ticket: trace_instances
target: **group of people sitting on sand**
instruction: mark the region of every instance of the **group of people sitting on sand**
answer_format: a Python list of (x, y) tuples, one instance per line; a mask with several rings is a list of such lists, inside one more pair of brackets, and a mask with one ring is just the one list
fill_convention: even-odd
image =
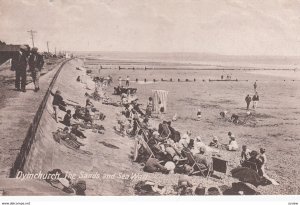
[[(79, 105), (75, 105), (70, 103), (66, 103), (63, 98), (61, 94), (61, 91), (57, 90), (53, 95), (52, 91), (51, 93), (53, 96), (53, 101), (52, 103), (54, 111), (54, 117), (57, 123), (58, 121), (58, 116), (59, 110), (67, 113), (64, 116), (62, 121), (59, 121), (62, 123), (67, 126), (71, 126), (71, 124), (78, 124), (79, 119), (84, 121), (82, 122), (93, 124), (93, 121), (96, 119), (104, 120), (106, 116), (97, 109), (95, 107), (89, 98), (86, 99), (86, 103), (85, 107), (83, 107)], [(74, 114), (72, 116), (72, 112), (71, 109), (67, 109), (67, 106), (71, 106), (74, 110)]]
[[(244, 120), (241, 120), (239, 115), (235, 113), (232, 113), (229, 117), (228, 115), (228, 111), (226, 110), (222, 111), (219, 114), (221, 117), (222, 118), (226, 120), (227, 121), (231, 122), (235, 124), (238, 124), (245, 123), (245, 117)], [(250, 116), (251, 115), (250, 111), (247, 111), (247, 116)]]
[(141, 123), (148, 123), (148, 118), (149, 116), (142, 111), (140, 107), (141, 104), (138, 103), (138, 99), (136, 95), (129, 92), (127, 94), (123, 93), (120, 95), (121, 99), (120, 103), (123, 108), (118, 118), (119, 131), (123, 136), (128, 135), (134, 135), (137, 129), (137, 124), (139, 120), (139, 116), (143, 116), (144, 118)]
[[(95, 132), (103, 134), (104, 127), (95, 123), (96, 120), (104, 120), (106, 116), (97, 109), (93, 104), (89, 98), (86, 99), (86, 103), (84, 107), (77, 104), (67, 103), (62, 96), (61, 91), (57, 90), (55, 93), (51, 92), (53, 99), (52, 103), (54, 112), (54, 119), (58, 122), (62, 123), (66, 127), (60, 128), (55, 132), (53, 132), (53, 137), (55, 141), (59, 143), (63, 143), (70, 148), (77, 149), (85, 145), (77, 140), (86, 138), (84, 131), (87, 129), (91, 129)], [(61, 121), (58, 121), (60, 111), (65, 112), (64, 116)], [(75, 112), (72, 114), (71, 108)]]
[[(213, 136), (211, 142), (206, 145), (202, 140), (201, 136), (194, 136), (190, 130), (183, 133), (175, 129), (172, 125), (172, 121), (164, 120), (157, 126), (151, 120), (153, 108), (153, 98), (149, 98), (144, 113), (140, 107), (137, 96), (130, 94), (121, 94), (121, 103), (123, 108), (118, 118), (119, 130), (123, 136), (130, 136), (135, 138), (135, 144), (133, 160), (143, 164), (143, 171), (148, 172), (177, 173), (190, 175), (196, 172), (200, 172), (203, 176), (210, 176), (213, 172), (213, 158), (222, 158), (220, 150), (230, 151), (235, 152), (239, 150), (239, 146), (235, 136), (232, 132), (228, 132), (228, 143), (221, 143), (217, 136)], [(262, 177), (269, 179), (265, 172), (266, 157), (265, 153), (265, 149), (261, 148), (259, 153), (255, 151), (249, 151), (245, 145), (243, 145), (241, 155), (241, 167), (247, 167), (254, 170)], [(199, 120), (201, 117), (201, 111), (199, 108), (197, 115)], [(232, 120), (237, 120), (234, 115)]]
[[(234, 135), (230, 132), (228, 132), (229, 141), (227, 145), (219, 142), (218, 137), (214, 136), (211, 142), (207, 145), (202, 141), (201, 136), (193, 137), (191, 131), (182, 134), (171, 125), (171, 121), (164, 121), (159, 124), (158, 129), (147, 127), (143, 124), (140, 125), (140, 129), (136, 135), (136, 142), (134, 156), (134, 161), (145, 163), (143, 170), (149, 172), (175, 173), (191, 175), (200, 171), (201, 175), (206, 176), (213, 174), (213, 158), (223, 159), (220, 153), (220, 150), (230, 151), (235, 152), (239, 150), (239, 146)], [(267, 160), (264, 148), (260, 148), (259, 154), (257, 151), (251, 151), (244, 145), (242, 145), (241, 160), (240, 166), (249, 168), (258, 173), (258, 175), (273, 184), (278, 185), (278, 183), (267, 175), (265, 171), (265, 167)]]
[[(159, 125), (158, 132), (154, 127), (154, 130), (150, 139), (147, 139), (151, 133), (146, 137), (141, 135), (138, 136), (139, 141), (137, 142), (142, 146), (146, 146), (141, 143), (147, 143), (153, 154), (156, 159), (152, 158), (148, 159), (145, 165), (144, 171), (153, 170), (153, 166), (160, 168), (157, 171), (172, 173), (175, 172), (180, 173), (191, 174), (195, 171), (192, 166), (194, 162), (202, 169), (206, 171), (205, 175), (212, 174), (208, 172), (212, 172), (212, 157), (220, 157), (220, 149), (231, 151), (238, 151), (238, 145), (235, 138), (231, 132), (228, 133), (230, 139), (228, 144), (221, 144), (216, 136), (214, 136), (211, 142), (207, 145), (203, 142), (200, 136), (193, 137), (191, 131), (187, 131), (186, 133), (182, 134), (174, 129), (171, 125), (171, 121), (164, 121)], [(165, 169), (158, 165), (159, 161), (165, 163)], [(138, 158), (144, 156), (142, 155), (146, 153), (140, 153), (141, 156), (137, 155), (135, 160), (138, 161)]]
[(182, 134), (172, 126), (171, 121), (164, 120), (156, 128), (149, 120), (151, 116), (153, 104), (153, 99), (150, 97), (147, 104), (145, 113), (142, 111), (138, 102), (138, 98), (134, 95), (126, 94), (122, 94), (121, 97), (122, 110), (118, 117), (119, 131), (123, 136), (128, 135), (136, 138), (134, 161), (144, 161), (145, 163), (144, 170), (150, 172), (158, 171), (172, 173), (172, 172), (189, 173), (193, 171), (189, 160), (186, 155), (192, 156), (199, 165), (207, 169), (207, 173), (211, 169), (212, 163), (212, 155), (219, 153), (219, 149), (225, 149), (230, 151), (234, 151), (238, 150), (238, 145), (233, 134), (230, 132), (228, 133), (229, 139), (229, 144), (223, 144), (219, 143), (218, 138), (214, 137), (212, 141), (209, 145), (205, 145), (200, 136), (196, 138), (192, 136), (192, 132), (188, 131)]

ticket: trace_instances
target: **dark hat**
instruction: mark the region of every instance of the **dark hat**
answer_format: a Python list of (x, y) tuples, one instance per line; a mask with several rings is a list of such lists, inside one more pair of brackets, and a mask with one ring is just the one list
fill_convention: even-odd
[(31, 50), (35, 52), (39, 51), (38, 50), (38, 48), (37, 47), (33, 47)]
[(256, 157), (258, 154), (258, 152), (254, 150), (250, 153), (250, 156), (252, 156)]
[(21, 45), (20, 48), (20, 50), (22, 50), (26, 51), (28, 48), (26, 45)]

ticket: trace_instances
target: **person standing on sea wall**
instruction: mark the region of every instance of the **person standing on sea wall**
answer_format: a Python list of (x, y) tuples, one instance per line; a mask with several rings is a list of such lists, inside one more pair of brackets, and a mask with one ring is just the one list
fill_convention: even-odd
[(25, 45), (21, 45), (20, 48), (20, 50), (17, 55), (12, 58), (11, 70), (16, 72), (15, 87), (17, 91), (27, 92), (26, 91), (26, 71), (28, 63), (28, 54), (29, 50), (27, 46)]
[(256, 109), (258, 105), (259, 97), (258, 93), (256, 92), (254, 96), (252, 98), (253, 104), (253, 108)]
[(249, 110), (249, 107), (251, 102), (251, 98), (249, 94), (248, 94), (245, 99), (247, 106), (247, 110)]
[(35, 89), (34, 91), (36, 92), (40, 89), (39, 86), (39, 81), (41, 69), (43, 68), (44, 62), (43, 56), (38, 53), (38, 49), (37, 47), (33, 47), (30, 54), (28, 63), (32, 78), (34, 83)]

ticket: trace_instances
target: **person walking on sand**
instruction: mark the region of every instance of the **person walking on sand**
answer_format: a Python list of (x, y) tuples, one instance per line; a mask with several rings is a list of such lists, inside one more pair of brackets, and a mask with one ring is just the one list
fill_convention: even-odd
[(29, 51), (27, 46), (25, 45), (21, 45), (20, 47), (20, 51), (12, 58), (11, 69), (13, 72), (14, 70), (16, 74), (15, 85), (16, 90), (19, 91), (26, 92), (26, 71), (28, 63), (28, 53)]
[(119, 86), (120, 88), (122, 85), (122, 78), (120, 77), (118, 78)]
[(39, 86), (39, 79), (41, 70), (44, 64), (44, 61), (43, 56), (38, 53), (38, 49), (37, 47), (33, 47), (30, 54), (28, 62), (29, 66), (29, 67), (33, 81), (35, 88), (34, 92), (35, 91), (36, 92), (40, 89)]
[(254, 91), (257, 92), (257, 85), (256, 80), (253, 86), (254, 86)]
[(259, 97), (257, 91), (254, 96), (252, 98), (253, 104), (253, 108), (256, 109), (258, 105)]
[(111, 75), (108, 76), (109, 81), (108, 79), (108, 83), (109, 87), (113, 82), (113, 79)]
[(248, 94), (245, 99), (247, 106), (247, 110), (249, 110), (249, 107), (251, 102), (251, 98), (249, 94)]
[(129, 79), (130, 81), (129, 76), (127, 76), (126, 81), (126, 86), (129, 87)]

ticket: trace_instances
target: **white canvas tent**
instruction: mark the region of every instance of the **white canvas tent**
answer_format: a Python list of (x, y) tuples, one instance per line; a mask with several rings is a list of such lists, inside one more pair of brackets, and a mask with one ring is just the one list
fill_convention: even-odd
[(159, 107), (159, 101), (161, 101), (161, 102), (164, 107), (164, 112), (167, 112), (167, 99), (168, 91), (162, 90), (152, 90), (153, 96), (153, 111), (156, 113), (158, 113), (160, 108)]

